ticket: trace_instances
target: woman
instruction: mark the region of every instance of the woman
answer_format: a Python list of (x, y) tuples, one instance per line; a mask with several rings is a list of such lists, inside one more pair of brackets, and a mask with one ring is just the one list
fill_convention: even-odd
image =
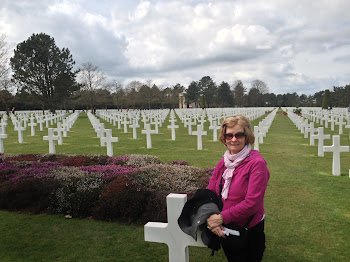
[[(232, 116), (223, 121), (220, 132), (220, 140), (227, 148), (223, 158), (217, 165), (214, 171), (207, 188), (213, 191), (220, 197), (220, 182), (222, 181), (221, 199), (223, 203), (223, 207), (221, 213), (212, 215), (207, 219), (207, 225), (210, 230), (221, 238), (222, 247), (229, 262), (230, 261), (261, 261), (265, 248), (264, 219), (265, 215), (264, 210), (264, 196), (270, 175), (265, 161), (258, 151), (251, 150), (251, 146), (254, 142), (255, 138), (250, 126), (249, 120), (243, 116)], [(224, 225), (231, 223), (239, 226), (243, 226), (247, 224), (250, 219), (248, 234), (248, 240), (246, 246), (242, 248), (233, 247), (228, 244), (223, 233)]]

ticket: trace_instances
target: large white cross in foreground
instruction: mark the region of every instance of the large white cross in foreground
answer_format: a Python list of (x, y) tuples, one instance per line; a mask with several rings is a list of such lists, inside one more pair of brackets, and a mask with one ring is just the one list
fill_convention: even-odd
[(193, 246), (206, 247), (202, 241), (200, 234), (201, 233), (198, 229), (197, 236), (197, 242), (189, 235), (183, 232), (180, 228), (177, 221), (187, 200), (187, 194), (176, 194), (172, 193), (167, 196), (167, 213), (168, 223), (152, 222), (148, 222), (144, 227), (145, 241), (161, 243), (167, 244), (169, 249), (169, 262), (189, 262), (189, 253), (188, 246)]
[(332, 170), (332, 174), (335, 176), (340, 176), (341, 174), (340, 157), (340, 153), (343, 152), (349, 152), (349, 146), (341, 146), (340, 143), (340, 136), (338, 135), (333, 135), (333, 145), (331, 146), (324, 146), (323, 149), (326, 152), (332, 152), (333, 154)]

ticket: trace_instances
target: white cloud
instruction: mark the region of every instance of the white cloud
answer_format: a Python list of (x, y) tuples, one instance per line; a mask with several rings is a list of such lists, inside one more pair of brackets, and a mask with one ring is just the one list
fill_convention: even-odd
[(249, 89), (251, 80), (258, 79), (264, 80), (274, 93), (299, 92), (309, 93), (349, 82), (350, 30), (350, 1), (342, 0), (329, 1), (325, 0), (316, 1), (310, 0), (301, 1), (275, 0), (262, 1), (228, 0), (209, 1), (203, 0), (190, 1), (182, 0), (148, 0), (84, 1), (80, 0), (70, 1), (44, 1), (4, 0), (0, 9), (0, 33), (6, 33), (10, 42), (18, 43), (24, 41), (33, 33), (44, 32), (54, 37), (58, 46), (69, 48), (78, 65), (89, 60), (112, 78), (121, 79), (127, 82), (133, 80), (151, 79), (156, 83), (167, 85), (179, 83), (185, 85), (206, 75), (211, 76), (219, 85), (223, 80), (231, 83), (240, 78)]

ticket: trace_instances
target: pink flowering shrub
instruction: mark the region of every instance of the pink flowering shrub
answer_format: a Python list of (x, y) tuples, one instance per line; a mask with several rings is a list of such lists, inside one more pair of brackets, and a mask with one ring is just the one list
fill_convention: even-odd
[(125, 165), (129, 157), (128, 155), (120, 155), (122, 156), (113, 157), (109, 157), (107, 161), (107, 165)]
[(161, 164), (163, 163), (158, 157), (150, 155), (144, 155), (130, 154), (132, 155), (128, 155), (128, 158), (125, 164), (126, 165), (134, 167), (143, 167), (156, 164)]
[(30, 178), (35, 177), (40, 177), (44, 176), (52, 170), (63, 165), (59, 163), (47, 162), (43, 163), (22, 161), (20, 162), (16, 161), (6, 162), (0, 163), (0, 184), (2, 180), (3, 181), (9, 180), (14, 183), (16, 183), (21, 180)]
[(136, 171), (138, 170), (138, 168), (130, 167), (131, 166), (113, 165), (108, 165), (104, 166), (100, 165), (95, 165), (97, 166), (84, 166), (80, 167), (80, 169), (88, 172), (89, 173), (99, 173), (103, 174), (103, 179), (108, 180), (110, 180), (118, 176), (123, 175), (131, 174)]
[(171, 161), (167, 164), (176, 165), (183, 165), (188, 166), (188, 162), (186, 161), (172, 160), (174, 161)]

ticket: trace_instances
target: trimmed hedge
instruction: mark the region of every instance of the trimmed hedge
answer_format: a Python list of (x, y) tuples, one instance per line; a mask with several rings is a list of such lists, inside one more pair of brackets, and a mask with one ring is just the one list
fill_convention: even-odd
[(78, 217), (91, 217), (98, 220), (117, 221), (124, 223), (143, 224), (149, 221), (167, 222), (166, 205), (166, 196), (170, 193), (188, 193), (191, 197), (198, 188), (205, 188), (214, 169), (202, 169), (190, 166), (184, 161), (172, 161), (165, 163), (155, 156), (143, 155), (127, 155), (115, 157), (110, 157), (103, 155), (71, 155), (61, 154), (53, 155), (49, 154), (7, 155), (0, 154), (0, 208), (13, 211), (23, 211), (36, 214), (41, 213), (56, 213)]

